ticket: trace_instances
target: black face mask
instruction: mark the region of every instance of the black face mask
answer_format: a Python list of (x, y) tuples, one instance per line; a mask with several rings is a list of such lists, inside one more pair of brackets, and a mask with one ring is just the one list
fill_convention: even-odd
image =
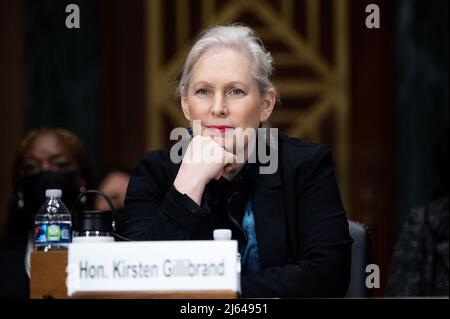
[(20, 182), (20, 188), (23, 195), (23, 210), (25, 210), (26, 214), (29, 218), (33, 219), (39, 209), (44, 202), (45, 198), (45, 189), (62, 189), (62, 200), (69, 210), (70, 210), (73, 203), (79, 193), (80, 181), (79, 171), (75, 171), (61, 172), (44, 171), (28, 176), (23, 177)]

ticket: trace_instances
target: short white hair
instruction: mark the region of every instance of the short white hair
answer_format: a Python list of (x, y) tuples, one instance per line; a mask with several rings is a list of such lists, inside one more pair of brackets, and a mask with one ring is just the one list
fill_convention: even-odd
[(188, 89), (192, 74), (192, 70), (195, 64), (204, 53), (213, 48), (220, 47), (235, 49), (240, 52), (245, 52), (251, 58), (252, 68), (252, 75), (258, 84), (261, 95), (265, 94), (267, 90), (274, 87), (270, 80), (273, 70), (272, 64), (273, 60), (271, 54), (265, 49), (261, 40), (257, 37), (252, 29), (246, 26), (234, 24), (227, 26), (215, 26), (203, 32), (198, 40), (193, 46), (188, 54), (184, 64), (178, 90), (179, 96), (187, 96)]

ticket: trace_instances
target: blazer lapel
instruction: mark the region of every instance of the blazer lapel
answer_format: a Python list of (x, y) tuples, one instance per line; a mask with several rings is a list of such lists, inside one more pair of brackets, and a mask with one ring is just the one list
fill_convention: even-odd
[(256, 171), (255, 176), (254, 189), (252, 201), (253, 207), (253, 211), (255, 218), (255, 225), (261, 264), (262, 268), (270, 266), (280, 265), (285, 259), (287, 251), (286, 230), (285, 208), (282, 177), (279, 168), (276, 173), (263, 175)]

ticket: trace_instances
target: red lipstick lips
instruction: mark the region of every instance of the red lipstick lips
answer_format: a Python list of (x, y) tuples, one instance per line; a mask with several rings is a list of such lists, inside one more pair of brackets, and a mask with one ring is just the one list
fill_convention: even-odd
[(223, 133), (227, 129), (233, 129), (233, 127), (225, 125), (210, 125), (206, 127), (209, 129), (216, 129)]

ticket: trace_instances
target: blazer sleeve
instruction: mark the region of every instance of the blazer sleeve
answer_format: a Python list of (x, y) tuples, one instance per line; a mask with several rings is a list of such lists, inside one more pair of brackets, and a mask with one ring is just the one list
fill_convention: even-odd
[(345, 295), (349, 284), (351, 264), (351, 247), (352, 241), (348, 229), (348, 224), (340, 197), (334, 173), (334, 164), (329, 148), (324, 145), (317, 145), (305, 161), (296, 172), (296, 225), (297, 251), (293, 253), (295, 259), (283, 265), (267, 268), (258, 273), (242, 276), (242, 297), (341, 297)]
[(126, 216), (123, 227), (124, 231), (123, 235), (132, 240), (180, 240), (189, 239), (191, 233), (202, 219), (209, 212), (199, 206), (188, 196), (177, 191), (173, 186), (173, 179), (169, 178), (173, 174), (168, 167), (166, 162), (170, 159), (166, 159), (161, 151), (152, 151), (139, 163), (132, 176), (129, 183), (125, 200), (126, 212)]

